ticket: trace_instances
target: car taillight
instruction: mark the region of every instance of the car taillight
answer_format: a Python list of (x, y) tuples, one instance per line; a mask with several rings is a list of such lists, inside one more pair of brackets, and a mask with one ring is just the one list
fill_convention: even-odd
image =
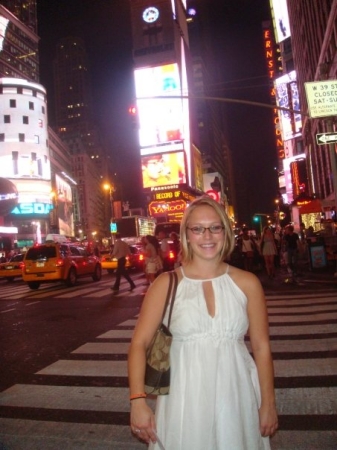
[(56, 262), (56, 267), (60, 267), (64, 265), (64, 259), (59, 258)]
[(175, 255), (173, 251), (169, 251), (169, 253), (168, 258), (171, 259), (175, 259)]
[(144, 261), (144, 255), (143, 254), (139, 254), (138, 259), (139, 257), (139, 261)]
[(18, 268), (19, 266), (19, 269), (23, 270), (25, 266), (26, 265), (22, 262), (20, 262)]

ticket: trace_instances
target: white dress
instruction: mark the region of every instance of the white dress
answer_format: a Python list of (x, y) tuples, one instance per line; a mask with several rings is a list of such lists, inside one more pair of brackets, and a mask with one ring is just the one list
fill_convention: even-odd
[[(244, 338), (248, 328), (247, 305), (247, 298), (227, 273), (215, 278), (211, 279), (215, 298), (215, 314), (214, 319), (209, 315), (203, 292), (202, 284), (204, 280), (196, 280), (185, 277), (181, 267), (183, 277), (178, 286), (170, 327), (173, 337), (170, 356), (171, 360), (171, 382), (169, 395), (157, 397), (156, 413), (157, 434), (166, 450), (270, 450), (269, 439), (260, 436), (258, 410), (260, 402), (260, 391), (256, 366), (245, 345)], [(150, 444), (149, 449), (160, 450), (159, 444)]]

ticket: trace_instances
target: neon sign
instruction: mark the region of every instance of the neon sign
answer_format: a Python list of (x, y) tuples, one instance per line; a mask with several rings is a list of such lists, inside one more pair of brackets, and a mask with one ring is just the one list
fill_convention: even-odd
[(34, 215), (48, 215), (53, 208), (53, 204), (41, 203), (21, 203), (15, 207), (11, 212), (12, 214), (19, 215), (27, 215), (25, 214)]

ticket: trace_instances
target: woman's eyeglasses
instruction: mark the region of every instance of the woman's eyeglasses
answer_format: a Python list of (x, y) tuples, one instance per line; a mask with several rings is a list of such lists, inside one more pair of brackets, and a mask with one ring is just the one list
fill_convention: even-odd
[(198, 226), (188, 227), (186, 228), (190, 230), (191, 230), (193, 234), (199, 235), (204, 234), (206, 230), (209, 230), (211, 234), (219, 234), (223, 231), (224, 227), (221, 225), (213, 225), (209, 227)]

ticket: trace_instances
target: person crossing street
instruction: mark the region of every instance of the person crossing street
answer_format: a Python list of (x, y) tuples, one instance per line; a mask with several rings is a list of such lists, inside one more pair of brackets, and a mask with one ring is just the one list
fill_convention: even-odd
[(111, 288), (116, 294), (119, 290), (121, 278), (123, 276), (129, 282), (130, 286), (130, 291), (134, 290), (136, 287), (126, 268), (126, 257), (130, 255), (129, 245), (121, 239), (121, 234), (116, 232), (116, 241), (114, 247), (113, 254), (112, 252), (112, 257), (114, 257), (118, 260), (116, 274), (116, 279), (114, 284)]

